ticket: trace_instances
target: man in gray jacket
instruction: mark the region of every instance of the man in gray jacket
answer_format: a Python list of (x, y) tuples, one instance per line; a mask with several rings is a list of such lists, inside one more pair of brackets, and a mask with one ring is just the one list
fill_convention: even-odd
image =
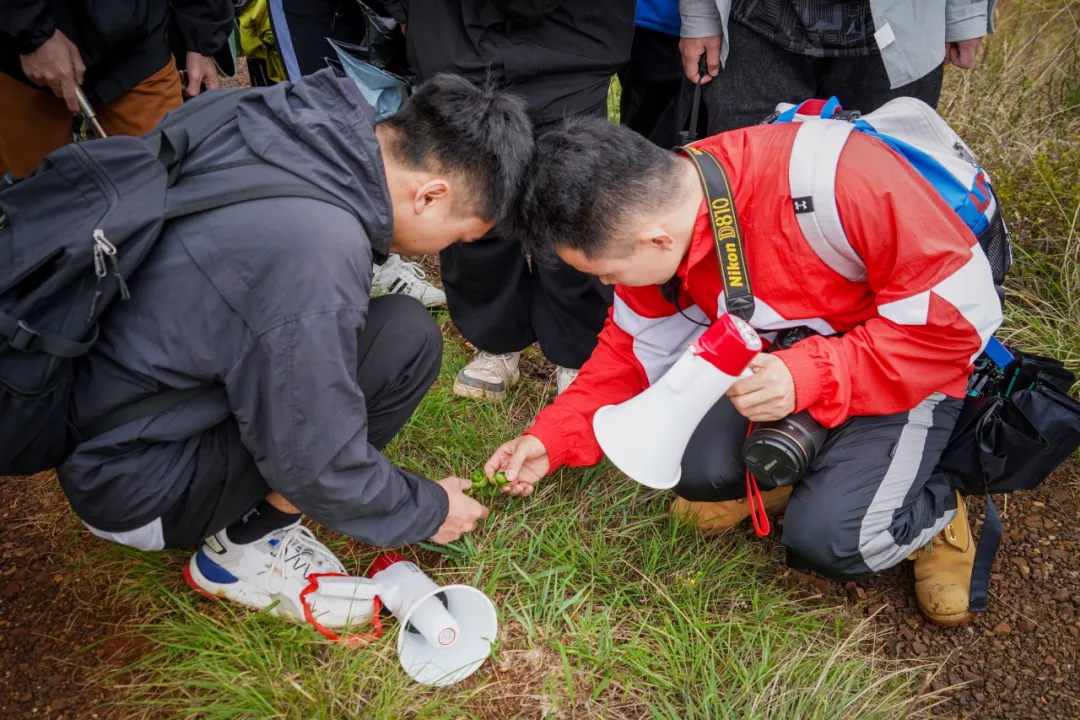
[[(869, 113), (895, 97), (911, 95), (935, 107), (940, 94), (945, 62), (967, 70), (973, 66), (980, 39), (993, 30), (992, 16), (996, 0), (680, 0), (683, 69), (691, 81), (707, 83), (703, 95), (709, 115), (709, 130), (711, 134), (759, 123), (770, 114), (778, 103), (837, 96), (844, 109)], [(701, 79), (699, 64), (704, 58), (708, 72)]]
[[(76, 513), (95, 535), (145, 550), (201, 545), (183, 574), (195, 588), (215, 596), (301, 618), (299, 595), (312, 572), (344, 572), (340, 562), (299, 523), (302, 513), (331, 529), (372, 545), (396, 546), (430, 539), (438, 544), (456, 540), (487, 515), (487, 509), (462, 493), (470, 482), (451, 476), (436, 483), (396, 468), (379, 452), (410, 417), (439, 371), (442, 342), (438, 326), (417, 299), (398, 295), (369, 299), (373, 262), (393, 251), (408, 255), (437, 252), (455, 241), (475, 241), (508, 216), (533, 151), (532, 129), (523, 101), (452, 76), (439, 76), (419, 89), (398, 113), (379, 123), (353, 83), (326, 70), (293, 83), (243, 91), (236, 117), (191, 150), (174, 193), (198, 185), (198, 193), (237, 190), (255, 173), (288, 170), (337, 200), (336, 204), (298, 197), (248, 201), (173, 221), (130, 283), (131, 297), (104, 316), (99, 339), (78, 370), (72, 422), (86, 431), (74, 454), (58, 469), (61, 483)], [(115, 418), (157, 394), (188, 394), (166, 410), (119, 421)], [(318, 613), (326, 626), (345, 625), (350, 609), (324, 598)], [(196, 122), (204, 104), (196, 99), (169, 116), (165, 123)], [(209, 166), (228, 168), (200, 176)]]

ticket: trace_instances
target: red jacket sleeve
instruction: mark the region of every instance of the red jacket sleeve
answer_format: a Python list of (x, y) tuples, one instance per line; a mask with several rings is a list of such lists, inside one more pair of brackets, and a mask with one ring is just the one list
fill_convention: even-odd
[(807, 409), (825, 427), (835, 427), (851, 416), (880, 415), (908, 411), (936, 391), (961, 397), (972, 362), (1001, 323), (1001, 308), (987, 260), (973, 234), (927, 182), (909, 164), (893, 152), (881, 152), (880, 141), (853, 133), (840, 157), (835, 184), (837, 208), (851, 246), (865, 262), (868, 283), (875, 296), (878, 315), (840, 338), (813, 337), (779, 353), (794, 378), (797, 410)]
[(637, 395), (676, 358), (666, 348), (672, 333), (686, 332), (674, 306), (662, 298), (658, 287), (629, 288), (617, 285), (613, 307), (599, 337), (597, 346), (571, 386), (539, 414), (534, 424), (525, 432), (538, 438), (548, 451), (552, 469), (562, 466), (591, 466), (604, 457), (592, 429), (592, 419), (597, 410), (604, 406), (623, 402)]

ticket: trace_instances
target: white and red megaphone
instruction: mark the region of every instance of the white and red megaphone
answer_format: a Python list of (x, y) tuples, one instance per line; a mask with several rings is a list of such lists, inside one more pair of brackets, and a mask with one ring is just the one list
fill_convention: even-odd
[(367, 573), (370, 578), (320, 577), (317, 591), (323, 595), (360, 600), (376, 597), (401, 623), (397, 644), (399, 661), (407, 674), (421, 684), (439, 686), (454, 684), (473, 674), (489, 656), (497, 634), (498, 622), (494, 605), (480, 590), (464, 585), (438, 586), (415, 565), (396, 553), (389, 552), (378, 556)]
[(642, 393), (624, 403), (602, 407), (594, 415), (593, 430), (601, 448), (618, 469), (634, 480), (650, 488), (667, 489), (674, 487), (681, 478), (681, 460), (691, 436), (704, 416), (744, 372), (750, 362), (762, 349), (762, 343), (756, 332), (744, 321), (730, 314), (724, 314), (690, 345), (679, 360), (655, 383)]

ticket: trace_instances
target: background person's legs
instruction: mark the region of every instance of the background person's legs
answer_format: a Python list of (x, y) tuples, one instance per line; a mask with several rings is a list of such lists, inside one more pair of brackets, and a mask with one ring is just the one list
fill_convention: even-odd
[(934, 472), (949, 439), (963, 401), (935, 394), (907, 413), (852, 418), (831, 433), (806, 476), (794, 487), (784, 524), (782, 540), (788, 551), (788, 565), (812, 570), (837, 580), (852, 580), (889, 569), (931, 540), (956, 515), (957, 498), (948, 481)]
[[(613, 299), (613, 288), (605, 286), (594, 276), (583, 273), (559, 260), (556, 267), (550, 268), (537, 263), (532, 264), (532, 283), (531, 324), (544, 356), (558, 366), (575, 370), (580, 368), (591, 354), (597, 343), (597, 337), (603, 326)], [(578, 115), (606, 118), (607, 108), (606, 99), (593, 107), (579, 111)], [(546, 128), (540, 127), (537, 132), (543, 132)]]
[[(613, 292), (594, 277), (580, 272), (560, 261), (554, 269), (526, 261), (520, 244), (515, 238), (490, 235), (478, 241), (454, 244), (440, 253), (442, 279), (451, 318), (463, 336), (483, 353), (494, 355), (518, 353), (538, 340), (545, 357), (560, 367), (578, 369), (591, 354), (613, 298)], [(517, 357), (504, 361), (479, 356), (458, 375), (454, 392), (476, 396), (501, 397), (516, 378)], [(607, 112), (605, 101), (579, 114), (603, 118)]]
[(817, 95), (816, 59), (781, 49), (752, 30), (733, 20), (729, 25), (730, 52), (725, 66), (716, 77), (703, 87), (703, 97), (708, 113), (709, 133), (713, 134), (761, 123), (780, 102), (797, 103)]
[(440, 252), (441, 276), (451, 318), (466, 340), (483, 351), (499, 354), (521, 351), (536, 340), (531, 321), (532, 279), (520, 245), (514, 238), (490, 235), (471, 243), (456, 243)]
[(534, 263), (532, 269), (532, 325), (544, 356), (557, 366), (579, 370), (596, 347), (598, 335), (606, 319), (613, 296), (613, 288), (602, 284), (596, 276), (587, 275), (560, 261), (558, 267), (552, 268), (540, 266)]
[(97, 103), (95, 110), (106, 134), (110, 136), (119, 135), (141, 136), (153, 130), (167, 113), (181, 106), (183, 102), (182, 85), (175, 61), (171, 58), (166, 65), (112, 102), (105, 104)]
[(19, 177), (29, 174), (47, 154), (71, 141), (72, 115), (62, 99), (56, 97), (51, 90), (33, 87), (0, 72), (0, 175), (10, 172)]
[(349, 0), (270, 0), (271, 19), (280, 52), (290, 80), (295, 82), (300, 76), (314, 73), (327, 67), (325, 57), (335, 57), (335, 52), (328, 42), (327, 37), (357, 45), (363, 40), (365, 31), (359, 9)]
[[(678, 37), (639, 26), (635, 30), (629, 63), (617, 72), (621, 87), (620, 122), (642, 135), (655, 144), (666, 149), (676, 147), (680, 141), (679, 134), (687, 123), (691, 111), (694, 87), (686, 77), (683, 69)], [(706, 113), (702, 107), (699, 111), (699, 119), (704, 121)]]
[(940, 65), (922, 78), (892, 90), (883, 62), (878, 55), (853, 58), (832, 58), (820, 60), (820, 97), (824, 99), (835, 95), (844, 109), (859, 111), (863, 114), (868, 114), (894, 98), (905, 96), (916, 98), (935, 108), (940, 96), (945, 65)]
[[(26, 175), (36, 167), (46, 155), (72, 141), (72, 115), (62, 100), (49, 90), (32, 87), (0, 72), (0, 174), (11, 171), (17, 176)], [(166, 113), (182, 105), (181, 82), (174, 62), (171, 58), (167, 65), (109, 104), (95, 102), (95, 110), (106, 134), (139, 136), (151, 131)]]

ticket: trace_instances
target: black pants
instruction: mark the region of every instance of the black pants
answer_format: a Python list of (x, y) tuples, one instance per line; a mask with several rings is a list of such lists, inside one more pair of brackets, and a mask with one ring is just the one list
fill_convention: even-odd
[(365, 27), (362, 13), (354, 0), (270, 0), (271, 19), (278, 46), (290, 80), (297, 80), (299, 76), (312, 74), (327, 67), (326, 58), (335, 58), (336, 54), (326, 38), (359, 45), (365, 37)]
[[(626, 125), (665, 150), (680, 145), (680, 132), (687, 128), (691, 114), (694, 86), (686, 77), (683, 69), (678, 37), (639, 26), (635, 30), (629, 63), (618, 72), (622, 92), (620, 112), (621, 124)], [(707, 110), (699, 107), (698, 138), (707, 134)]]
[[(367, 431), (368, 442), (380, 451), (406, 423), (438, 375), (441, 361), (442, 339), (439, 327), (419, 301), (405, 295), (386, 295), (372, 299), (365, 327), (358, 340), (357, 380), (366, 400), (368, 424)], [(270, 488), (258, 471), (254, 460), (242, 443), (236, 421), (229, 419), (206, 433), (199, 444), (195, 477), (177, 502), (161, 519), (165, 547), (190, 547), (234, 522), (270, 493)]]
[[(841, 580), (855, 579), (890, 568), (930, 540), (954, 517), (958, 505), (949, 481), (935, 470), (958, 418), (963, 401), (935, 394), (907, 413), (852, 418), (832, 431), (806, 474), (794, 487), (784, 519), (782, 541), (788, 551), (789, 564)], [(706, 415), (691, 438), (682, 462), (682, 477), (674, 492), (692, 501), (723, 501), (746, 497), (745, 466), (740, 452), (749, 424), (725, 397)]]
[[(579, 369), (591, 354), (613, 298), (613, 290), (603, 285), (596, 277), (584, 274), (561, 262), (554, 269), (527, 262), (519, 242), (513, 237), (489, 235), (479, 241), (452, 245), (440, 253), (442, 279), (451, 318), (466, 339), (481, 350), (498, 354), (519, 351), (538, 341), (545, 357), (557, 365)], [(605, 117), (606, 103), (582, 110), (582, 114)]]
[(876, 55), (850, 58), (816, 58), (781, 49), (745, 26), (733, 21), (729, 24), (730, 50), (725, 66), (717, 77), (704, 86), (704, 97), (709, 115), (709, 133), (713, 134), (760, 123), (782, 102), (797, 103), (807, 99), (836, 96), (844, 109), (869, 113), (893, 98), (904, 96), (916, 97), (935, 108), (940, 96), (944, 69), (943, 65), (916, 81), (892, 90), (881, 56)]

